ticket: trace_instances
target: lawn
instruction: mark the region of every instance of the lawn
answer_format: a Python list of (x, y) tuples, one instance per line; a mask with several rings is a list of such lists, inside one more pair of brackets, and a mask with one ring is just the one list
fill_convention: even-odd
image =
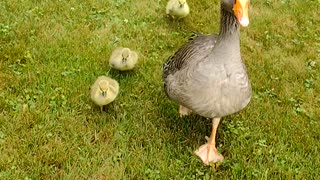
[[(218, 130), (218, 150), (225, 156), (225, 161), (219, 165), (204, 166), (201, 161), (193, 152), (206, 141), (204, 137), (210, 135), (211, 121), (196, 115), (178, 118), (178, 105), (168, 99), (163, 91), (162, 72), (162, 65), (180, 46), (186, 42), (192, 31), (207, 33), (217, 33), (219, 28), (219, 0), (188, 0), (191, 11), (190, 15), (181, 21), (174, 21), (166, 17), (165, 12), (166, 0), (111, 0), (65, 1), (1, 0), (0, 5), (0, 179), (320, 179), (320, 31), (319, 0), (275, 0), (251, 1), (250, 12), (250, 25), (246, 28), (241, 28), (241, 53), (251, 81), (253, 93), (251, 101), (245, 109), (238, 113), (223, 118)], [(104, 113), (90, 100), (89, 91), (91, 85), (99, 75), (107, 75), (117, 80), (120, 85), (120, 93), (116, 100), (107, 106)], [(139, 55), (139, 64), (132, 72), (120, 72), (110, 69), (107, 62), (112, 50), (120, 46), (128, 47), (137, 51)]]

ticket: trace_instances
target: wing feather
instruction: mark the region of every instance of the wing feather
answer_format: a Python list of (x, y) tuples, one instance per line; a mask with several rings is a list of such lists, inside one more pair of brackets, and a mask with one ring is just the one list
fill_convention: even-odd
[(174, 55), (169, 57), (166, 63), (164, 63), (163, 68), (163, 78), (166, 78), (168, 75), (173, 74), (181, 69), (182, 69), (187, 66), (188, 66), (189, 63), (207, 55), (214, 46), (216, 39), (217, 35), (203, 35), (199, 33), (193, 33), (193, 34), (189, 39), (189, 41), (178, 50)]

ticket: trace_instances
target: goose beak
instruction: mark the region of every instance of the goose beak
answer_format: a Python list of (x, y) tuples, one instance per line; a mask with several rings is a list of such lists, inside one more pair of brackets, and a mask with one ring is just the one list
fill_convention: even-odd
[(249, 9), (249, 0), (236, 0), (236, 3), (233, 9), (234, 13), (238, 20), (240, 24), (244, 27), (248, 26), (249, 24), (248, 7)]
[(102, 96), (105, 97), (106, 97), (107, 93), (106, 91), (102, 91)]

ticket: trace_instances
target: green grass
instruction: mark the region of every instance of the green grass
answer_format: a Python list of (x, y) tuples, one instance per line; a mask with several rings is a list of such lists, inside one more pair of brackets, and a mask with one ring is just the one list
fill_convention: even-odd
[[(191, 14), (184, 20), (177, 22), (172, 21), (164, 16), (166, 2), (162, 0), (150, 1), (119, 0), (95, 1), (33, 1), (5, 0), (0, 2), (0, 179), (194, 179), (320, 179), (320, 174), (320, 82), (320, 30), (319, 1), (313, 0), (300, 1), (282, 0), (251, 1), (250, 14), (250, 24), (248, 28), (241, 28), (241, 51), (250, 76), (253, 90), (253, 97), (247, 108), (236, 114), (224, 118), (218, 130), (218, 148), (225, 158), (224, 163), (217, 167), (204, 165), (192, 152), (205, 142), (204, 137), (210, 135), (210, 120), (194, 115), (180, 119), (177, 113), (178, 105), (166, 98), (163, 89), (161, 64), (187, 40), (192, 30), (207, 33), (216, 33), (219, 28), (219, 1), (203, 0), (190, 0)], [(117, 100), (108, 106), (106, 112), (101, 114), (98, 107), (91, 102), (89, 96), (89, 88), (97, 76), (106, 74), (119, 81), (121, 89)], [(137, 50), (140, 56), (139, 65), (132, 72), (122, 73), (110, 69), (107, 62), (112, 50), (119, 46), (125, 46)]]

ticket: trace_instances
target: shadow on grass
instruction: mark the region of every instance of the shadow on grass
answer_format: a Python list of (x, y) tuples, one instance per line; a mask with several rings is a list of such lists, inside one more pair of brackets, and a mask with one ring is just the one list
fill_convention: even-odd
[[(178, 112), (178, 105), (172, 102), (168, 99), (164, 99), (158, 106), (161, 118), (163, 122), (159, 122), (159, 126), (165, 131), (163, 132), (171, 134), (170, 138), (166, 140), (168, 144), (172, 147), (178, 148), (174, 152), (170, 152), (170, 154), (174, 154), (173, 157), (178, 159), (183, 162), (190, 167), (190, 171), (194, 174), (198, 173), (196, 169), (210, 174), (213, 173), (223, 172), (230, 167), (227, 162), (215, 164), (208, 166), (204, 166), (200, 159), (193, 152), (202, 145), (206, 143), (206, 136), (210, 136), (212, 128), (212, 123), (211, 119), (205, 118), (200, 116), (196, 114), (191, 114), (187, 116), (180, 118)], [(224, 144), (224, 134), (223, 132), (225, 128), (225, 124), (220, 123), (217, 134), (216, 141), (217, 147), (221, 154), (227, 156), (228, 151), (224, 149), (228, 147), (224, 146), (221, 150), (219, 147), (220, 144)]]
[[(166, 129), (172, 132), (176, 135), (173, 140), (174, 143), (186, 142), (188, 146), (194, 146), (198, 147), (206, 142), (205, 137), (206, 136), (210, 137), (211, 132), (212, 128), (212, 120), (198, 115), (193, 113), (189, 115), (179, 118), (178, 108), (177, 104), (173, 106), (169, 99), (159, 105), (159, 109), (163, 118), (165, 122), (163, 123)], [(217, 144), (221, 143), (224, 135), (220, 132), (224, 130), (224, 123), (220, 122), (217, 134)], [(176, 108), (177, 110), (172, 109), (173, 108)], [(167, 108), (170, 107), (170, 109)]]
[[(172, 32), (181, 31), (186, 34), (190, 36), (191, 36), (193, 31), (197, 31), (197, 30), (189, 26), (186, 19), (185, 18), (181, 19), (173, 19), (169, 17), (164, 16), (166, 17), (164, 17), (167, 27), (171, 29), (170, 30), (169, 32)], [(186, 41), (188, 39), (187, 37)]]
[(109, 69), (111, 70), (107, 73), (108, 75), (109, 76), (115, 79), (120, 79), (118, 80), (124, 79), (135, 78), (138, 72), (136, 69), (131, 70), (127, 71), (121, 71), (113, 69)]

